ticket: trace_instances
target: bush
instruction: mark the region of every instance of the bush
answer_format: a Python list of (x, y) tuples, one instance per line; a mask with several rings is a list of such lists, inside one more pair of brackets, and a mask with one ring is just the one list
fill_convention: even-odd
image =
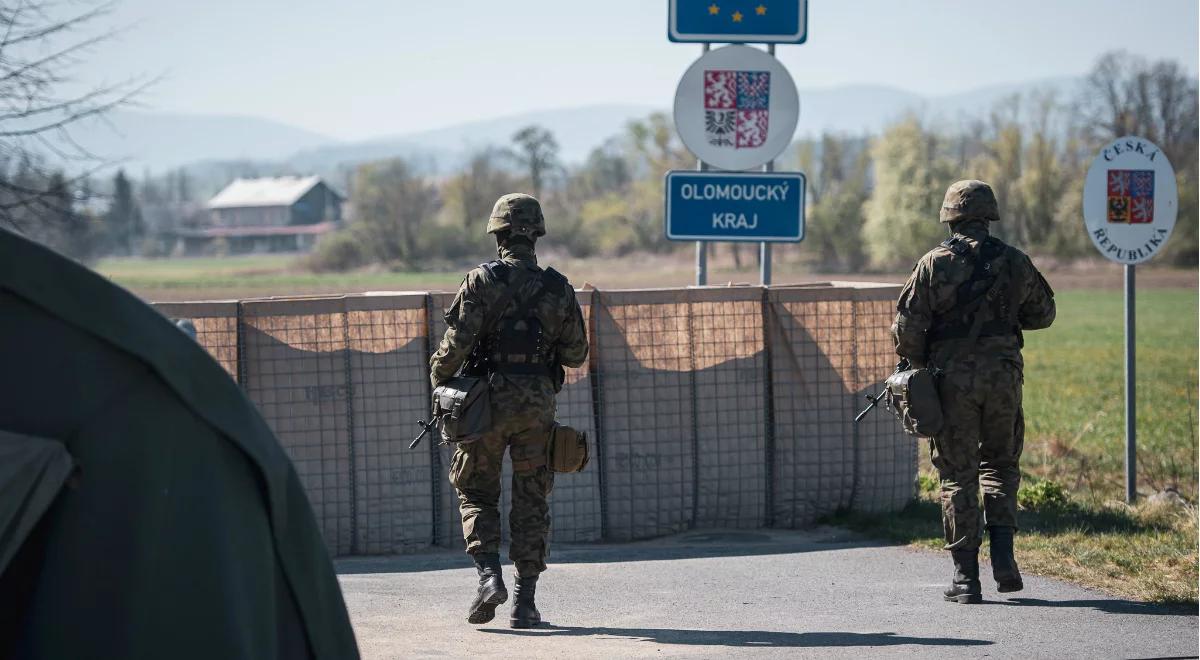
[(303, 264), (306, 269), (316, 272), (342, 272), (363, 266), (367, 263), (368, 258), (361, 239), (350, 231), (339, 231), (324, 237), (318, 242), (313, 251), (303, 259)]
[(231, 247), (227, 238), (223, 237), (218, 237), (207, 247), (207, 255), (215, 257), (227, 257), (231, 252)]
[(940, 492), (940, 483), (936, 474), (930, 473), (922, 473), (917, 475), (917, 485), (919, 493), (928, 494), (936, 494)]
[(160, 258), (168, 256), (171, 251), (171, 241), (166, 237), (158, 235), (148, 235), (141, 241), (140, 252), (141, 256), (145, 258)]
[(1036, 511), (1063, 507), (1069, 503), (1069, 497), (1065, 489), (1057, 482), (1050, 480), (1044, 480), (1026, 476), (1028, 482), (1018, 490), (1018, 505), (1025, 510)]

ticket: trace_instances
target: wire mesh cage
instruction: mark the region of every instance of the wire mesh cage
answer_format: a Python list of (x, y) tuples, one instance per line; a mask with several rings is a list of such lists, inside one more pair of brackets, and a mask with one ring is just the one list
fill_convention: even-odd
[(239, 303), (235, 301), (217, 301), (213, 302), (196, 302), (158, 303), (154, 308), (174, 322), (185, 320), (191, 321), (196, 331), (196, 341), (207, 350), (218, 363), (236, 380), (238, 376), (238, 321)]
[[(799, 527), (841, 508), (880, 511), (901, 508), (915, 493), (916, 445), (885, 412), (852, 424), (863, 394), (873, 390), (894, 364), (889, 328), (898, 286), (832, 283), (799, 287), (736, 287), (578, 292), (592, 347), (587, 365), (570, 369), (557, 400), (557, 420), (589, 433), (595, 456), (586, 472), (557, 476), (551, 500), (552, 540), (569, 542), (647, 538), (698, 527)], [(457, 495), (446, 477), (451, 451), (434, 439), (411, 451), (406, 446), (429, 411), (428, 360), (446, 330), (443, 315), (454, 295), (449, 293), (400, 293), (157, 305), (166, 316), (193, 319), (198, 340), (239, 383), (279, 438), (305, 486), (331, 554), (400, 554), (434, 546), (463, 547)], [(507, 484), (500, 503), (502, 514), (512, 505)], [(505, 461), (503, 484), (511, 483), (511, 466)]]
[(600, 425), (603, 447), (605, 537), (618, 540), (651, 537), (687, 529), (693, 520), (696, 473), (696, 418), (689, 308), (686, 290), (598, 292), (594, 338)]

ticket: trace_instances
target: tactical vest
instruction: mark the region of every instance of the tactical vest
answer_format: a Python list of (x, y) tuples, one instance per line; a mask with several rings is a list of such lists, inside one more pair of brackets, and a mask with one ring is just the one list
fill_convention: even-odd
[[(480, 265), (496, 280), (513, 293), (503, 298), (504, 309), (500, 318), (477, 342), (469, 361), (476, 371), (489, 375), (496, 373), (519, 375), (539, 375), (553, 378), (557, 369), (550, 341), (537, 314), (537, 306), (546, 295), (553, 293), (561, 294), (567, 283), (566, 278), (551, 268), (543, 270), (532, 268), (520, 275), (521, 270), (500, 259)], [(538, 280), (538, 286), (524, 299), (517, 298), (515, 290), (532, 279)], [(508, 300), (517, 299), (514, 311), (508, 312)]]
[(977, 316), (982, 314), (986, 320), (980, 325), (978, 337), (1021, 336), (1016, 317), (1013, 274), (1007, 254), (1010, 248), (998, 239), (990, 236), (980, 242), (977, 250), (973, 251), (971, 245), (963, 236), (955, 235), (940, 244), (958, 256), (973, 256), (974, 265), (970, 277), (957, 287), (955, 304), (946, 314), (935, 316), (928, 337), (929, 343), (952, 339), (961, 339), (969, 337)]

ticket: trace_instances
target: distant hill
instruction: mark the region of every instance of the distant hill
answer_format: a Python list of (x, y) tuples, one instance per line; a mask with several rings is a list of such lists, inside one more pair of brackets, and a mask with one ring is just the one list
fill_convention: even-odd
[[(471, 151), (491, 145), (509, 146), (513, 132), (535, 123), (551, 130), (560, 144), (562, 160), (569, 163), (583, 160), (590, 150), (623, 131), (626, 124), (655, 110), (654, 106), (610, 104), (547, 110), (481, 120), (415, 133), (346, 143), (271, 120), (250, 117), (165, 114), (125, 111), (113, 113), (107, 122), (81, 126), (74, 136), (93, 152), (112, 159), (126, 159), (126, 169), (139, 176), (145, 169), (155, 173), (181, 166), (219, 178), (230, 170), (265, 175), (315, 173), (329, 176), (346, 170), (359, 163), (392, 157), (408, 157), (429, 172), (444, 172), (454, 169)], [(1000, 101), (1014, 94), (1056, 89), (1063, 100), (1072, 96), (1081, 80), (1077, 78), (1054, 78), (1007, 85), (992, 86), (953, 95), (927, 97), (890, 86), (862, 85), (800, 91), (801, 111), (796, 137), (816, 136), (825, 131), (854, 134), (875, 133), (910, 111), (933, 123), (958, 123), (966, 119), (983, 118)]]
[(158, 173), (168, 169), (204, 160), (281, 160), (302, 149), (333, 142), (333, 138), (271, 120), (245, 116), (169, 114), (120, 110), (109, 113), (101, 120), (82, 122), (72, 128), (71, 137), (90, 152), (111, 161), (120, 161), (125, 169), (139, 177), (145, 169)]
[(826, 131), (838, 133), (878, 133), (891, 123), (911, 112), (933, 123), (957, 123), (965, 119), (983, 119), (1000, 102), (1014, 95), (1054, 90), (1064, 102), (1076, 92), (1082, 79), (1071, 77), (1061, 77), (1014, 84), (991, 86), (952, 95), (927, 97), (896, 88), (884, 86), (852, 86), (800, 91), (801, 111), (796, 133), (797, 137), (811, 137)]
[(535, 124), (546, 128), (554, 134), (560, 146), (562, 159), (567, 162), (581, 161), (593, 149), (609, 138), (622, 132), (627, 122), (644, 117), (656, 109), (651, 106), (625, 105), (595, 105), (582, 107), (541, 111), (481, 120), (423, 132), (351, 143), (332, 144), (300, 151), (287, 160), (292, 167), (318, 169), (397, 156), (405, 156), (427, 161), (426, 165), (441, 170), (451, 167), (475, 150), (489, 146), (510, 146), (512, 134), (524, 127)]

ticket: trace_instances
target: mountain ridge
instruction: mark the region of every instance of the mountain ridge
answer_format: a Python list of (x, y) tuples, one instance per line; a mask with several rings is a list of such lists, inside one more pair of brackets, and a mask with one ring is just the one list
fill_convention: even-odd
[[(429, 172), (448, 171), (479, 148), (509, 146), (512, 134), (525, 125), (538, 124), (550, 130), (559, 142), (564, 163), (581, 162), (593, 148), (623, 131), (629, 121), (645, 117), (656, 109), (653, 105), (610, 103), (548, 109), (480, 119), (426, 130), (393, 134), (348, 142), (272, 119), (234, 114), (218, 115), (117, 110), (103, 120), (79, 125), (72, 136), (93, 153), (119, 163), (132, 172), (160, 173), (178, 167), (210, 167), (216, 163), (236, 162), (259, 165), (265, 170), (327, 173), (368, 161), (392, 157), (416, 158)], [(858, 84), (800, 90), (801, 112), (795, 138), (812, 137), (824, 132), (855, 134), (876, 133), (909, 112), (931, 121), (953, 123), (968, 118), (984, 118), (997, 102), (1016, 93), (1026, 94), (1040, 90), (1074, 90), (1082, 78), (1058, 77), (991, 86), (946, 95), (928, 96), (884, 84)], [(669, 108), (656, 108), (669, 114)]]

